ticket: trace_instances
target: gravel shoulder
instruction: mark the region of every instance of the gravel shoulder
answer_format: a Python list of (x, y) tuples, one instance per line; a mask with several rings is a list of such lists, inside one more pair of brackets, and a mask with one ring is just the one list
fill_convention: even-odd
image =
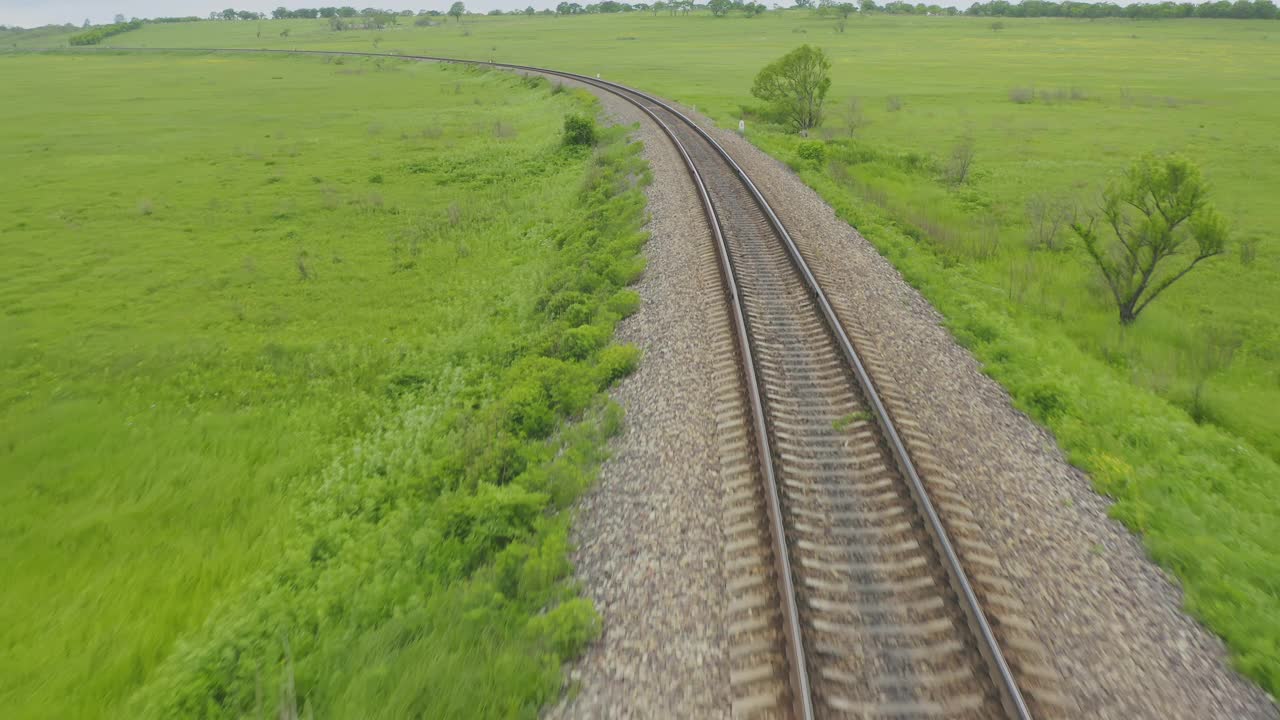
[[(711, 131), (751, 176), (808, 257), (836, 281), (825, 289), (863, 312), (856, 322), (875, 339), (876, 349), (949, 476), (973, 510), (989, 545), (995, 549), (1044, 645), (1051, 650), (1063, 691), (1086, 718), (1278, 718), (1276, 705), (1264, 692), (1231, 670), (1221, 641), (1181, 611), (1181, 591), (1145, 554), (1140, 541), (1106, 515), (1108, 501), (1094, 492), (1087, 477), (1068, 463), (1050, 434), (1012, 406), (1009, 396), (945, 330), (940, 316), (875, 249), (786, 167), (729, 131)], [(551, 717), (728, 717), (724, 574), (710, 348), (702, 305), (711, 299), (698, 276), (698, 251), (708, 232), (680, 159), (657, 128), (626, 102), (602, 94), (605, 112), (617, 122), (641, 124), (634, 137), (644, 142), (655, 182), (647, 190), (651, 217), (647, 272), (636, 288), (643, 300), (640, 312), (620, 325), (619, 340), (636, 344), (646, 353), (637, 371), (614, 390), (613, 397), (626, 409), (626, 422), (597, 485), (578, 505), (574, 533), (576, 573), (604, 618), (604, 634), (569, 671), (576, 692), (547, 713)], [(705, 129), (715, 125), (696, 115)]]
[(608, 94), (600, 97), (607, 116), (621, 124), (640, 123), (632, 138), (642, 141), (654, 180), (647, 190), (649, 214), (646, 275), (633, 288), (642, 296), (640, 311), (620, 324), (617, 340), (637, 345), (645, 353), (638, 369), (615, 388), (611, 396), (626, 409), (625, 423), (596, 486), (578, 502), (572, 538), (577, 577), (603, 617), (603, 634), (568, 673), (576, 692), (547, 715), (558, 718), (721, 718), (729, 715), (721, 495), (712, 386), (711, 342), (703, 312), (707, 296), (700, 270), (702, 250), (710, 240), (709, 230), (680, 157), (658, 128), (633, 106)]
[[(1088, 718), (1280, 718), (1270, 696), (1231, 669), (1223, 642), (1181, 610), (1182, 594), (1174, 581), (1147, 557), (1139, 539), (1107, 516), (1108, 501), (1093, 490), (1086, 475), (1069, 464), (1049, 433), (1013, 407), (1006, 391), (982, 373), (979, 363), (948, 334), (939, 315), (865, 239), (785, 166), (730, 131), (712, 130), (715, 137), (754, 180), (803, 251), (835, 282), (825, 289), (860, 310), (859, 325), (876, 340), (876, 348), (948, 474), (966, 498), (991, 547), (997, 550), (1030, 620), (1053, 655), (1066, 693)], [(715, 125), (700, 115), (695, 119), (706, 129)]]

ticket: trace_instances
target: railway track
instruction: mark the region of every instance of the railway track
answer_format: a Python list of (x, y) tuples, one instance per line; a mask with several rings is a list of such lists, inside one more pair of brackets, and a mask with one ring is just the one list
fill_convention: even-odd
[[(867, 371), (807, 263), (766, 200), (727, 153), (691, 120), (657, 98), (593, 78), (573, 77), (622, 96), (649, 114), (676, 144), (699, 191), (713, 234), (733, 325), (748, 416), (741, 445), (754, 448), (759, 463), (732, 492), (727, 526), (730, 600), (730, 676), (736, 716), (1030, 718), (1031, 713), (930, 498)], [(757, 522), (763, 509), (769, 522)]]
[[(748, 416), (741, 441), (760, 460), (749, 479), (731, 491), (727, 568), (729, 573), (731, 682), (736, 716), (1030, 718), (1030, 711), (941, 521), (885, 406), (812, 271), (760, 191), (715, 140), (677, 110), (651, 96), (599, 79), (570, 76), (624, 97), (647, 113), (676, 144), (699, 191), (713, 232), (733, 325)], [(769, 521), (757, 522), (762, 509)]]
[[(715, 373), (729, 381), (718, 410), (719, 430), (732, 451), (721, 456), (726, 489), (726, 568), (728, 572), (730, 679), (736, 717), (974, 718), (1031, 718), (1028, 704), (982, 606), (947, 529), (864, 362), (799, 249), (755, 185), (715, 140), (675, 108), (647, 94), (596, 78), (525, 66), (480, 62), (485, 65), (564, 78), (601, 88), (634, 104), (656, 122), (679, 151), (699, 193), (714, 239), (713, 253), (726, 299), (722, 317), (731, 330), (721, 345)], [(1026, 662), (1018, 675), (1035, 683), (1036, 663)], [(446, 62), (471, 62), (424, 56), (392, 56)], [(379, 53), (315, 53), (382, 56)], [(1017, 604), (1003, 596), (996, 604)]]

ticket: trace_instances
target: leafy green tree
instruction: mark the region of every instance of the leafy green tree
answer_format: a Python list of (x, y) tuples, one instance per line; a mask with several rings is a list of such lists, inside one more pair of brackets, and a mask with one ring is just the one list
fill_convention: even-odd
[(1188, 160), (1175, 155), (1161, 157), (1146, 155), (1135, 162), (1122, 177), (1110, 184), (1104, 192), (1099, 212), (1090, 217), (1088, 224), (1077, 222), (1071, 225), (1103, 276), (1117, 306), (1121, 324), (1132, 324), (1144, 309), (1164, 291), (1203, 261), (1224, 253), (1229, 236), (1227, 223), (1207, 201), (1208, 187), (1198, 168)]
[(466, 11), (464, 3), (459, 0), (453, 3), (448, 11), (448, 15), (454, 17), (459, 23), (461, 17)]
[(829, 75), (830, 61), (822, 50), (805, 44), (762, 69), (756, 77), (751, 90), (752, 95), (769, 104), (776, 115), (800, 133), (819, 126), (822, 120), (822, 107), (831, 83)]
[(726, 16), (733, 7), (733, 0), (709, 0), (707, 6), (713, 15), (719, 17)]

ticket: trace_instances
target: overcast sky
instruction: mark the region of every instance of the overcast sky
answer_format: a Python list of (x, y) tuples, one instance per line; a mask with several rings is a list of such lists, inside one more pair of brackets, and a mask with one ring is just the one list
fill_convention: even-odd
[[(194, 16), (205, 17), (212, 11), (219, 11), (227, 7), (268, 13), (278, 6), (293, 8), (350, 5), (357, 8), (372, 7), (400, 10), (447, 10), (453, 0), (343, 0), (84, 0), (0, 0), (0, 25), (35, 27), (48, 24), (73, 23), (79, 25), (87, 18), (94, 24), (109, 23), (117, 13), (130, 17)], [(468, 9), (474, 11), (521, 8), (531, 5), (538, 9), (554, 7), (560, 0), (464, 0)], [(922, 0), (929, 4), (952, 5), (963, 8), (969, 6), (973, 0)], [(793, 0), (763, 0), (771, 7), (774, 3), (790, 5)], [(596, 0), (575, 0), (584, 5)], [(1128, 0), (1120, 0), (1119, 4), (1128, 4)], [(652, 0), (633, 0), (637, 2), (648, 2)]]
[[(0, 0), (0, 24), (27, 27), (70, 22), (79, 25), (87, 18), (96, 24), (110, 22), (116, 13), (131, 17), (196, 16), (205, 17), (212, 11), (219, 11), (228, 7), (269, 13), (279, 5), (291, 8), (350, 5), (357, 8), (375, 7), (399, 10), (447, 10), (453, 0), (363, 0), (359, 2), (331, 0), (151, 0)], [(536, 8), (555, 6), (548, 0), (463, 0), (470, 10), (512, 9), (518, 5), (522, 8), (531, 4)]]

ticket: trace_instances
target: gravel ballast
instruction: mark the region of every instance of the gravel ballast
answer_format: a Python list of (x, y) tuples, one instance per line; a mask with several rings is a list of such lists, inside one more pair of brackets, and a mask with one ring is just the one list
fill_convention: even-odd
[[(1107, 503), (1066, 460), (1051, 435), (1013, 407), (1007, 394), (947, 332), (939, 315), (878, 252), (790, 170), (729, 131), (711, 131), (753, 179), (809, 259), (834, 281), (824, 289), (861, 312), (856, 322), (869, 335), (935, 454), (968, 503), (1044, 644), (1051, 650), (1064, 694), (1089, 718), (1277, 718), (1280, 714), (1266, 693), (1231, 670), (1221, 641), (1181, 611), (1181, 591), (1145, 554), (1139, 540), (1106, 515)], [(710, 240), (686, 170), (664, 135), (630, 104), (599, 92), (608, 114), (622, 123), (641, 122), (635, 138), (644, 141), (654, 180), (648, 191), (650, 217), (647, 272), (636, 288), (644, 300), (639, 312), (620, 326), (619, 340), (637, 344), (646, 353), (637, 371), (617, 387), (612, 395), (626, 410), (626, 423), (598, 484), (578, 506), (574, 534), (577, 575), (604, 618), (604, 634), (569, 671), (576, 692), (548, 713), (554, 717), (726, 717), (728, 712), (724, 576), (710, 358), (702, 304), (721, 301), (699, 278), (699, 244)]]
[(616, 340), (637, 345), (645, 353), (638, 369), (611, 393), (626, 411), (625, 424), (595, 487), (577, 505), (573, 532), (575, 572), (604, 619), (602, 635), (569, 672), (576, 693), (549, 713), (551, 717), (721, 718), (729, 715), (722, 528), (711, 358), (712, 336), (706, 331), (703, 306), (708, 297), (700, 269), (702, 250), (711, 237), (691, 182), (675, 149), (639, 109), (612, 95), (600, 97), (608, 117), (622, 124), (641, 123), (633, 137), (641, 142), (655, 181), (646, 189), (650, 218), (646, 273), (633, 288), (643, 298), (639, 311), (621, 323)]
[[(1091, 488), (1088, 477), (1069, 464), (1049, 433), (1013, 407), (1006, 391), (981, 372), (979, 363), (949, 335), (938, 312), (866, 241), (788, 168), (730, 131), (711, 132), (752, 178), (803, 251), (835, 282), (824, 290), (860, 310), (859, 325), (874, 338), (883, 364), (889, 369), (945, 469), (967, 499), (992, 548), (997, 550), (1030, 620), (1053, 655), (1065, 692), (1087, 718), (1274, 718), (1280, 716), (1268, 695), (1229, 668), (1224, 644), (1181, 610), (1182, 593), (1166, 574), (1147, 558), (1139, 539), (1106, 515), (1108, 502)], [(715, 126), (700, 115), (696, 119), (705, 129)]]

